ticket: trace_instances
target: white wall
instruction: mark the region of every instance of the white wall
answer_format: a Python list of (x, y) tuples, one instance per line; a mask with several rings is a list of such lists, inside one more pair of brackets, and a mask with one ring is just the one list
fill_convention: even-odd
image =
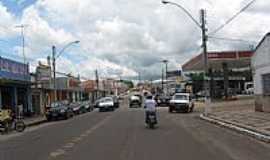
[(262, 75), (265, 74), (270, 73), (270, 36), (269, 36), (265, 38), (265, 39), (256, 51), (253, 57), (252, 58), (252, 67), (254, 71), (254, 78), (253, 76), (254, 82), (254, 91), (255, 95), (260, 95), (263, 93), (262, 80)]

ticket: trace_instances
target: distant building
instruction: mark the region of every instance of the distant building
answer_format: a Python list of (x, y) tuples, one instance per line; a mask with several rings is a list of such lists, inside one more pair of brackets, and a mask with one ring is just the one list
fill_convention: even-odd
[(36, 72), (31, 74), (31, 79), (32, 87), (31, 85), (32, 97), (32, 103), (33, 109), (36, 114), (45, 114), (46, 108), (48, 106), (53, 102), (56, 101), (61, 101), (65, 100), (71, 102), (79, 101), (82, 100), (82, 93), (83, 91), (81, 87), (81, 82), (79, 77), (73, 77), (69, 75), (67, 75), (64, 77), (56, 77), (56, 84), (54, 89), (54, 86), (51, 69), (49, 61), (48, 60), (48, 64), (41, 64), (40, 62), (36, 69)]
[(255, 104), (255, 110), (258, 111), (270, 112), (270, 33), (269, 33), (264, 36), (264, 37), (260, 42), (256, 48), (255, 53), (252, 59), (252, 63), (254, 78), (254, 84)]

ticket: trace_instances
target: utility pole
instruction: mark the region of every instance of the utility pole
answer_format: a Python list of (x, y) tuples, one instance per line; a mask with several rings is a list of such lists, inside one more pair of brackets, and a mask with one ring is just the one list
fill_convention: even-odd
[(21, 24), (22, 25), (18, 25), (14, 27), (19, 28), (21, 29), (22, 43), (22, 55), (23, 53), (24, 64), (26, 64), (25, 49), (25, 39), (24, 30), (27, 25)]
[(204, 60), (204, 83), (205, 99), (206, 104), (205, 111), (206, 116), (209, 112), (209, 106), (211, 101), (210, 92), (208, 88), (209, 88), (208, 80), (206, 79), (208, 75), (209, 70), (208, 61), (207, 44), (207, 38), (206, 31), (207, 33), (206, 22), (206, 15), (205, 10), (201, 9), (200, 11), (201, 21), (202, 39), (203, 54)]
[(56, 66), (55, 62), (56, 58), (55, 60), (56, 51), (56, 47), (54, 46), (52, 46), (52, 59), (53, 63), (52, 61), (53, 71), (53, 81), (54, 95), (54, 101), (58, 100), (57, 99), (56, 84)]
[(165, 84), (166, 91), (166, 95), (168, 92), (168, 80), (167, 82), (168, 78), (168, 62), (170, 61), (166, 60), (161, 61), (165, 64), (165, 80), (166, 84), (165, 82), (166, 86)]
[(96, 94), (96, 98), (98, 98), (98, 93), (99, 95), (98, 91), (99, 93), (99, 79), (98, 70), (97, 69), (95, 70), (96, 82), (97, 91)]
[(27, 69), (28, 71), (27, 67), (30, 66), (26, 64), (25, 48), (25, 39), (24, 30), (27, 25), (21, 24), (22, 25), (18, 25), (14, 27), (22, 29), (21, 30), (22, 44), (22, 50), (24, 65), (25, 65), (24, 70), (24, 78), (26, 81)]
[(139, 83), (141, 83), (141, 72), (139, 72), (138, 77)]
[(164, 92), (164, 69), (162, 67), (162, 75), (161, 79), (162, 77), (162, 83), (161, 81), (162, 85), (162, 92)]

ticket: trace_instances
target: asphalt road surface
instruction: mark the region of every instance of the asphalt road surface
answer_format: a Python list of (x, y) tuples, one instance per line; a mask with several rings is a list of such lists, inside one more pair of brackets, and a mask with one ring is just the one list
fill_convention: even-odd
[(100, 113), (96, 111), (75, 117), (65, 121), (52, 122), (29, 128), (23, 134), (14, 134), (6, 136), (0, 136), (0, 160), (98, 160), (198, 160), (270, 160), (270, 149), (269, 144), (264, 143), (230, 130), (213, 125), (199, 119), (198, 116), (199, 112), (198, 109), (193, 113), (189, 114), (179, 113), (168, 114), (167, 108), (159, 108), (158, 112), (159, 124), (155, 130), (151, 130), (145, 127), (144, 122), (144, 113), (143, 109), (129, 109), (126, 103), (123, 103), (119, 109), (113, 112), (104, 112)]

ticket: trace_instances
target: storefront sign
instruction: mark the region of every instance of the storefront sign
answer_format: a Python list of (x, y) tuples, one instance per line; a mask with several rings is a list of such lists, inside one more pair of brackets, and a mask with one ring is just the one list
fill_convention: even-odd
[(167, 75), (168, 79), (170, 77), (178, 77), (182, 75), (182, 74), (181, 70), (177, 70), (173, 71), (169, 71), (168, 70)]
[(5, 79), (15, 80), (26, 81), (30, 81), (29, 66), (25, 64), (21, 63), (11, 60), (0, 57), (0, 78)]
[(51, 78), (51, 68), (49, 66), (43, 65), (42, 64), (38, 66), (36, 71), (37, 77), (37, 81), (49, 81)]

